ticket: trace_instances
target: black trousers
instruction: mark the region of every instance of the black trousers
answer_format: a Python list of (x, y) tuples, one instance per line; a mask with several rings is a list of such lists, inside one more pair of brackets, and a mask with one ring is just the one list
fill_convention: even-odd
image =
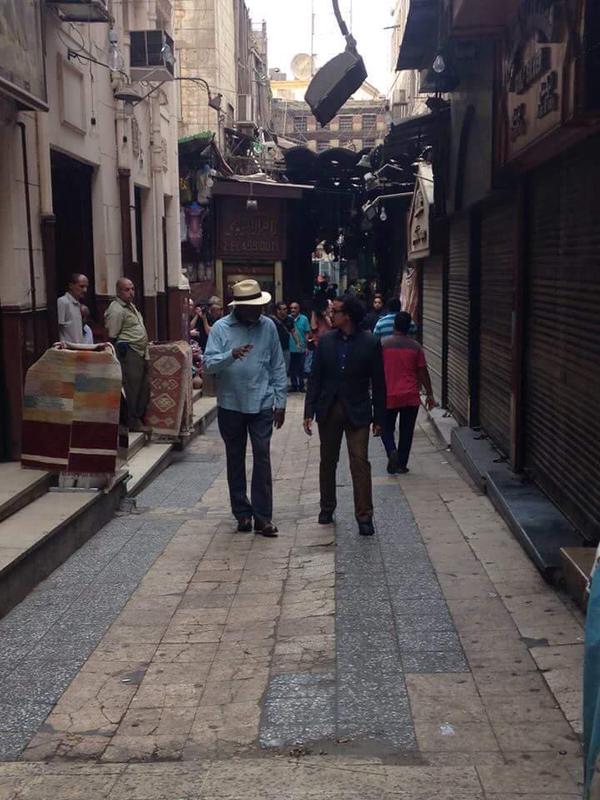
[(148, 361), (134, 351), (131, 347), (127, 347), (123, 355), (119, 359), (122, 367), (123, 383), (127, 403), (128, 415), (128, 424), (130, 429), (141, 423), (145, 415), (150, 396), (150, 391)]
[(289, 373), (292, 389), (298, 390), (304, 388), (304, 383), (305, 377), (304, 373), (305, 361), (305, 353), (291, 352), (290, 355), (290, 364)]
[[(398, 453), (398, 465), (404, 469), (407, 465), (412, 445), (415, 427), (419, 410), (419, 406), (407, 406), (399, 408), (387, 410), (385, 422), (382, 437), (382, 441), (386, 450), (388, 457), (397, 449)], [(399, 438), (397, 447), (395, 438), (396, 432), (396, 421), (399, 415)]]
[[(218, 408), (218, 425), (226, 450), (227, 472), (231, 506), (233, 514), (237, 519), (254, 516), (255, 520), (269, 523), (272, 519), (272, 478), (270, 454), (270, 445), (273, 428), (273, 411), (269, 409), (255, 414), (249, 414)], [(247, 497), (246, 455), (248, 436), (251, 443), (253, 455), (253, 465), (251, 487), (251, 500)]]

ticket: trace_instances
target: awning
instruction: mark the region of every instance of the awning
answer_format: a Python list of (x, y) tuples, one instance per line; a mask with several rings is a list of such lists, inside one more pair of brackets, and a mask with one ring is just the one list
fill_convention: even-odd
[(236, 176), (236, 178), (217, 180), (212, 191), (213, 196), (226, 196), (283, 199), (301, 199), (305, 191), (312, 191), (314, 187), (308, 185), (281, 183), (265, 180), (251, 180), (242, 176)]
[(410, 6), (405, 30), (397, 61), (396, 70), (425, 69), (431, 67), (436, 54), (438, 40), (439, 0), (410, 0)]

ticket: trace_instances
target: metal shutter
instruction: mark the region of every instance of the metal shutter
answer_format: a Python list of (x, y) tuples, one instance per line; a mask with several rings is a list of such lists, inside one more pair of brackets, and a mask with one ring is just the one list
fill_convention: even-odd
[(448, 280), (448, 406), (460, 423), (467, 424), (469, 417), (469, 332), (470, 310), (469, 288), (470, 228), (468, 217), (460, 217), (453, 220), (450, 227), (450, 238)]
[(600, 538), (600, 427), (593, 415), (600, 393), (600, 204), (598, 197), (600, 182), (600, 142), (597, 138), (578, 146), (577, 150), (546, 166), (532, 177), (530, 207), (531, 230), (528, 294), (526, 370), (526, 466), (535, 480), (580, 529), (585, 536)]
[(443, 307), (444, 300), (443, 293), (444, 288), (443, 277), (443, 257), (431, 257), (423, 261), (421, 265), (423, 277), (422, 314), (422, 342), (435, 395), (437, 401), (442, 403), (443, 389)]
[(512, 342), (512, 323), (515, 245), (515, 203), (506, 203), (501, 206), (493, 207), (485, 211), (482, 218), (481, 241), (481, 313), (480, 336), (480, 405), (479, 410), (481, 426), (504, 453), (510, 453), (511, 432)]

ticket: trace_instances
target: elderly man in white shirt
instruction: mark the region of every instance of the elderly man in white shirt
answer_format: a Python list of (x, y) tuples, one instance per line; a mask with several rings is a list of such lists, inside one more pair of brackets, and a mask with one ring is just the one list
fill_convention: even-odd
[(89, 282), (87, 277), (82, 274), (73, 274), (70, 278), (67, 292), (57, 300), (59, 335), (61, 343), (84, 344), (85, 342), (81, 309), (81, 304), (87, 293)]

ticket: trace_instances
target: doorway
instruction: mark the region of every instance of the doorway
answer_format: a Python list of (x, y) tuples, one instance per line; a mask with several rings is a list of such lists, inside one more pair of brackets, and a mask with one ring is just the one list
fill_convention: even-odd
[(92, 187), (93, 167), (57, 152), (52, 151), (51, 159), (53, 204), (56, 221), (55, 233), (56, 297), (48, 297), (48, 303), (53, 302), (66, 291), (72, 273), (83, 273), (88, 277), (89, 283), (87, 303), (94, 318), (96, 308), (94, 278), (93, 229), (92, 212)]

